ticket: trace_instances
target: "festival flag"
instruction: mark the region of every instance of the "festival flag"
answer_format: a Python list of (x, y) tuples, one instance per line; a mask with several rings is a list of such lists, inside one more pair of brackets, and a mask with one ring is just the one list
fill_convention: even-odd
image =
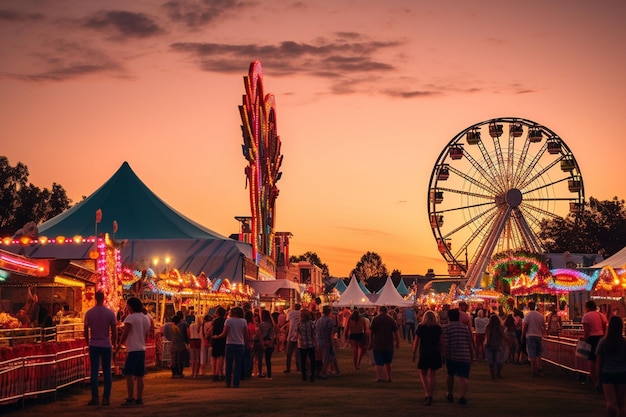
[(100, 223), (102, 220), (102, 210), (100, 209), (99, 208), (96, 212), (96, 223)]

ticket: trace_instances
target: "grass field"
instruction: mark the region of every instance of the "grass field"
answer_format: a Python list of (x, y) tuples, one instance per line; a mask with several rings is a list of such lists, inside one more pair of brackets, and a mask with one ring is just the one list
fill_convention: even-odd
[(423, 404), (423, 393), (415, 364), (410, 361), (410, 346), (402, 341), (402, 346), (395, 354), (393, 368), (393, 383), (376, 383), (372, 366), (366, 364), (359, 370), (352, 370), (350, 349), (342, 349), (338, 352), (342, 376), (311, 382), (303, 382), (299, 373), (284, 374), (285, 364), (285, 353), (275, 353), (273, 363), (274, 373), (272, 381), (255, 377), (241, 382), (241, 388), (226, 388), (223, 382), (213, 382), (210, 378), (196, 379), (172, 379), (170, 370), (153, 370), (146, 377), (144, 399), (146, 405), (127, 408), (119, 406), (126, 396), (126, 381), (119, 376), (114, 379), (110, 406), (85, 406), (91, 396), (88, 385), (79, 384), (59, 391), (56, 401), (51, 394), (27, 400), (23, 408), (21, 402), (0, 407), (0, 415), (25, 417), (84, 417), (88, 415), (109, 416), (181, 416), (190, 417), (215, 415), (220, 417), (243, 416), (394, 416), (463, 416), (498, 417), (551, 416), (588, 417), (605, 415), (603, 396), (588, 385), (581, 383), (575, 375), (552, 366), (544, 366), (544, 378), (532, 378), (529, 366), (506, 364), (503, 373), (504, 378), (494, 383), (490, 380), (486, 362), (474, 362), (472, 366), (467, 406), (445, 402), (445, 368), (437, 372), (437, 389), (432, 407)]

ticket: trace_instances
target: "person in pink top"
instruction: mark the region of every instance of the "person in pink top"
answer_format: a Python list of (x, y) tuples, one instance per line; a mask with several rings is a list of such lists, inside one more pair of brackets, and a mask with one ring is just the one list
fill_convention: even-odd
[(595, 387), (599, 387), (598, 376), (596, 365), (596, 348), (600, 340), (605, 334), (607, 326), (607, 321), (606, 316), (597, 311), (597, 306), (594, 300), (588, 300), (585, 304), (585, 313), (582, 319), (582, 321), (584, 332), (584, 340), (591, 345), (591, 352), (588, 358), (588, 363), (591, 382)]

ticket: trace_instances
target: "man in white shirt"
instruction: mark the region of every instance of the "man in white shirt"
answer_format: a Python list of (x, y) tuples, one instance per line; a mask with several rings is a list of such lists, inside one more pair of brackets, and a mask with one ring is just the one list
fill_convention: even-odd
[(297, 347), (297, 329), (300, 322), (300, 314), (301, 304), (296, 303), (293, 310), (289, 310), (287, 314), (287, 323), (289, 327), (287, 336), (286, 367), (284, 373), (289, 373), (291, 370), (291, 362), (292, 356), (295, 351), (296, 367), (297, 371), (300, 372), (300, 355), (299, 350)]
[[(143, 405), (143, 401), (142, 397), (144, 386), (146, 341), (151, 326), (151, 322), (147, 315), (143, 314), (143, 305), (140, 299), (132, 297), (127, 300), (127, 306), (130, 310), (130, 314), (128, 314), (124, 320), (124, 327), (120, 342), (116, 349), (116, 353), (122, 344), (126, 345), (127, 357), (123, 372), (126, 377), (128, 398), (121, 406)], [(133, 396), (135, 380), (137, 384), (136, 397)]]

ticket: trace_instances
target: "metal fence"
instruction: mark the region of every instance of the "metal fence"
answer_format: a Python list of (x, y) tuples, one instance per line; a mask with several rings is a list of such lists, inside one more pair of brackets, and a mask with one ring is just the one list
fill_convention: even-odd
[(27, 344), (47, 342), (59, 342), (79, 339), (83, 337), (84, 324), (78, 322), (74, 323), (62, 324), (47, 328), (36, 327), (36, 328), (0, 329), (0, 347), (3, 345), (14, 346), (23, 344)]
[(44, 354), (10, 359), (0, 363), (0, 404), (11, 403), (45, 393), (56, 393), (58, 389), (85, 380), (88, 352), (86, 347), (82, 347), (52, 354)]
[[(41, 394), (54, 393), (55, 397), (58, 390), (73, 384), (82, 382), (87, 383), (90, 378), (89, 348), (85, 346), (71, 348), (67, 346), (54, 353), (44, 353), (24, 356), (0, 361), (0, 405), (17, 402)], [(155, 367), (157, 364), (156, 345), (153, 341), (146, 344), (146, 367)], [(127, 353), (123, 348), (115, 356), (112, 365), (113, 372), (117, 375), (121, 374), (121, 368), (126, 359)], [(42, 351), (41, 347), (46, 346), (50, 350), (55, 350), (56, 344), (52, 343), (38, 346), (33, 346), (33, 350)]]
[(576, 347), (578, 340), (577, 338), (557, 336), (548, 336), (543, 338), (544, 350), (542, 354), (542, 358), (544, 361), (581, 375), (588, 375), (589, 373), (588, 369), (589, 363), (586, 359), (576, 356)]

